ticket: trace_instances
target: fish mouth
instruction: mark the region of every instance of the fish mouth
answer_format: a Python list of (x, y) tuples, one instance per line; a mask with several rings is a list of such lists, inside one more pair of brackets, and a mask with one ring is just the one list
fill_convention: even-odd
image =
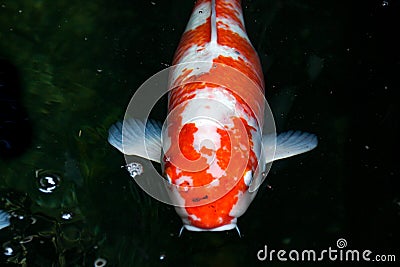
[(186, 230), (191, 231), (198, 231), (196, 232), (205, 231), (224, 231), (231, 230), (237, 228), (237, 227), (236, 223), (230, 223), (232, 224), (228, 224), (214, 228), (201, 228), (190, 225), (188, 225), (184, 224), (183, 226)]

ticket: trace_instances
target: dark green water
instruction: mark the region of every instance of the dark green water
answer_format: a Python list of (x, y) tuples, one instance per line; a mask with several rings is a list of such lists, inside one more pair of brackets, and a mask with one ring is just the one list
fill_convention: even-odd
[[(278, 130), (298, 129), (317, 133), (320, 145), (314, 151), (274, 164), (267, 180), (272, 189), (264, 186), (244, 216), (239, 219), (239, 226), (243, 235), (240, 239), (235, 232), (209, 233), (185, 233), (178, 238), (181, 223), (173, 208), (158, 202), (142, 192), (121, 166), (125, 159), (106, 142), (109, 125), (122, 118), (132, 94), (145, 80), (169, 64), (189, 17), (193, 1), (55, 1), (2, 0), (0, 4), (0, 57), (13, 63), (21, 76), (22, 101), (32, 125), (31, 144), (21, 156), (0, 160), (0, 209), (13, 214), (10, 227), (0, 229), (0, 266), (93, 266), (97, 258), (107, 259), (107, 266), (282, 266), (314, 265), (302, 262), (258, 261), (256, 253), (266, 245), (272, 249), (326, 249), (330, 246), (336, 248), (337, 238), (345, 238), (350, 249), (368, 249), (377, 254), (395, 254), (400, 261), (399, 231), (400, 219), (399, 167), (395, 155), (398, 150), (398, 98), (400, 66), (398, 31), (400, 9), (398, 1), (371, 1), (352, 3), (347, 1), (263, 0), (243, 1), (244, 12), (248, 34), (260, 56), (266, 77), (267, 95), (274, 113)], [(42, 193), (37, 178), (46, 174), (57, 175), (61, 181), (53, 193)], [(342, 265), (338, 262), (323, 261), (324, 265)], [(4, 253), (7, 247), (13, 248), (12, 256)], [(158, 120), (167, 114), (159, 113)]]

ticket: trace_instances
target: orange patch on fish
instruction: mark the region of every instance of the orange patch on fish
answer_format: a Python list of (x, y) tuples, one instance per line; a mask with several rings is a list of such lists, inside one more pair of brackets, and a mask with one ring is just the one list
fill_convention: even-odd
[[(251, 131), (255, 129), (240, 118), (233, 118), (234, 125), (230, 128), (218, 129), (216, 130), (220, 137), (220, 147), (216, 152), (216, 159), (219, 166), (225, 173), (220, 177), (213, 177), (208, 168), (198, 172), (190, 172), (180, 169), (179, 175), (175, 175), (177, 172), (177, 167), (167, 161), (166, 170), (174, 184), (182, 177), (189, 177), (192, 182), (190, 186), (188, 182), (176, 184), (186, 189), (179, 192), (185, 203), (187, 212), (192, 225), (200, 228), (211, 229), (230, 222), (234, 218), (228, 215), (238, 200), (238, 195), (244, 192), (247, 188), (242, 177), (249, 170), (254, 170), (254, 162), (257, 162), (255, 154), (252, 150)], [(185, 130), (183, 136), (187, 136), (189, 144), (195, 132), (195, 126), (191, 124), (183, 127)], [(195, 207), (192, 205), (201, 204), (201, 200), (205, 200), (214, 195), (221, 195), (221, 198), (208, 204)], [(182, 152), (190, 157), (199, 154), (188, 152)], [(186, 151), (193, 151), (191, 147)], [(211, 184), (217, 180), (219, 183)], [(237, 130), (242, 128), (242, 132)], [(209, 149), (204, 150), (209, 152)]]

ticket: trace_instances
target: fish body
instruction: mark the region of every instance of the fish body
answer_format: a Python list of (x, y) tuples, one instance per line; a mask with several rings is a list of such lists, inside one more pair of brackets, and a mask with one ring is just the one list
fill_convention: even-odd
[(276, 144), (276, 151), (272, 151), (272, 157), (265, 157), (269, 141), (263, 132), (266, 104), (264, 97), (264, 78), (259, 58), (246, 33), (240, 0), (198, 0), (195, 5), (191, 16), (174, 57), (169, 82), (171, 89), (168, 100), (168, 116), (164, 125), (164, 130), (153, 126), (150, 130), (158, 133), (152, 136), (161, 136), (159, 143), (148, 137), (148, 147), (159, 152), (147, 157), (142, 148), (135, 144), (135, 137), (142, 136), (143, 132), (135, 129), (140, 123), (127, 123), (130, 133), (125, 137), (122, 145), (122, 128), (121, 124), (110, 127), (109, 142), (125, 154), (141, 156), (161, 163), (163, 174), (170, 184), (171, 197), (175, 199), (175, 209), (182, 219), (184, 228), (193, 231), (221, 231), (237, 228), (237, 220), (247, 209), (256, 194), (257, 190), (248, 190), (255, 180), (263, 180), (268, 162), (312, 150), (317, 144), (317, 138), (312, 134), (297, 132), (289, 132), (279, 135), (272, 143)]
[[(173, 89), (169, 96), (169, 112), (174, 114), (167, 119), (168, 133), (165, 138), (168, 145), (165, 148), (164, 167), (165, 173), (172, 183), (180, 186), (205, 187), (197, 192), (179, 192), (183, 205), (176, 208), (184, 223), (185, 228), (192, 230), (228, 230), (236, 227), (236, 220), (246, 209), (251, 200), (246, 195), (249, 180), (245, 181), (246, 176), (251, 177), (256, 170), (260, 153), (262, 124), (256, 119), (263, 117), (263, 98), (257, 100), (252, 106), (243, 99), (242, 95), (248, 95), (250, 90), (257, 90), (264, 94), (264, 82), (260, 61), (245, 31), (241, 5), (239, 1), (215, 0), (204, 0), (196, 2), (190, 19), (174, 57), (173, 65), (183, 64), (184, 69), (177, 67), (173, 73), (171, 80)], [(229, 66), (241, 74), (229, 75), (226, 66)], [(209, 201), (210, 194), (216, 194), (221, 197), (215, 201)], [(188, 67), (187, 62), (206, 62), (201, 64), (193, 64), (192, 68)], [(210, 202), (204, 205), (195, 205), (201, 202)], [(185, 164), (186, 158), (192, 161)], [(230, 89), (224, 85), (229, 83)], [(254, 86), (245, 86), (252, 83)]]

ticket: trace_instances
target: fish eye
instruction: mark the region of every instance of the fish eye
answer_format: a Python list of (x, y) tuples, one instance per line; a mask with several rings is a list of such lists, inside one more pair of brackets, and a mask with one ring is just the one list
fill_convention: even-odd
[(247, 187), (248, 186), (251, 184), (253, 177), (252, 171), (250, 170), (246, 172), (244, 176), (244, 181)]

